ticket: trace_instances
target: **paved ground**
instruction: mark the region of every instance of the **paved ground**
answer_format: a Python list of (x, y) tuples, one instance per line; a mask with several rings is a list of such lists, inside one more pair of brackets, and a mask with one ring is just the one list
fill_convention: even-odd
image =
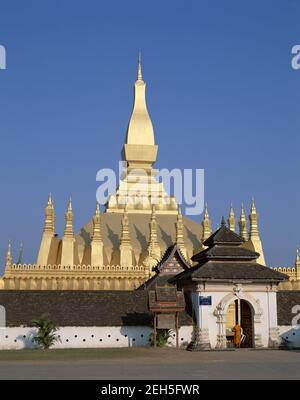
[(101, 360), (43, 361), (0, 361), (0, 379), (95, 379), (99, 380), (108, 379), (145, 379), (149, 380), (168, 379), (286, 379), (300, 379), (300, 352), (296, 351), (245, 350), (222, 352), (210, 352), (192, 353), (181, 350), (177, 351), (173, 349), (153, 350), (146, 350), (140, 349), (137, 357), (118, 356)]

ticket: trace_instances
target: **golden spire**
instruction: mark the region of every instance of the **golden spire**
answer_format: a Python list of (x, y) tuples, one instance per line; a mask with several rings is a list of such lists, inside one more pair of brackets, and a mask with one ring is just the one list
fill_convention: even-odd
[(235, 232), (235, 225), (236, 223), (234, 211), (232, 203), (231, 203), (229, 215), (228, 220), (228, 226), (231, 231)]
[(12, 260), (11, 247), (11, 243), (9, 239), (7, 252), (6, 259), (6, 269), (7, 269), (11, 268), (12, 264)]
[(252, 198), (251, 209), (249, 216), (250, 224), (250, 232), (249, 236), (250, 240), (254, 239), (255, 238), (259, 238), (258, 223), (258, 217), (254, 200), (253, 196)]
[(157, 228), (156, 213), (155, 204), (154, 206), (153, 204), (152, 209), (150, 224), (150, 242), (154, 245), (158, 245), (157, 236)]
[(300, 278), (300, 262), (299, 249), (299, 245), (297, 242), (296, 253), (295, 265), (296, 273), (296, 279), (299, 280)]
[(204, 241), (210, 237), (212, 233), (211, 222), (209, 216), (208, 210), (208, 206), (207, 203), (205, 204), (204, 217), (202, 222), (203, 234), (202, 241)]
[(261, 240), (260, 237), (258, 227), (258, 216), (255, 205), (254, 198), (252, 198), (251, 209), (249, 216), (250, 223), (250, 227), (249, 238), (254, 246), (254, 250), (260, 255), (257, 260), (258, 263), (262, 265), (266, 265), (265, 262), (264, 253)]
[(54, 206), (51, 194), (50, 192), (48, 199), (47, 207), (45, 209), (45, 219), (44, 232), (53, 235), (55, 234), (55, 215)]
[(148, 252), (149, 256), (155, 258), (159, 258), (160, 256), (160, 248), (158, 243), (157, 234), (157, 226), (156, 213), (155, 204), (154, 206), (153, 204), (152, 209), (150, 224), (150, 235), (148, 247)]
[(127, 205), (126, 205), (122, 219), (122, 228), (120, 244), (120, 265), (123, 267), (131, 268), (133, 264), (132, 249), (130, 237), (129, 224), (129, 220), (128, 216)]
[(157, 147), (155, 144), (153, 126), (147, 109), (146, 100), (146, 85), (142, 77), (141, 53), (139, 53), (138, 62), (138, 76), (134, 86), (134, 104), (127, 131), (126, 139), (123, 150), (123, 159), (128, 162), (130, 166), (141, 168), (151, 168), (156, 159), (157, 153)]
[(241, 213), (239, 223), (239, 227), (240, 235), (246, 242), (248, 238), (247, 231), (247, 224), (246, 217), (244, 209), (244, 206), (242, 202), (242, 204)]
[(139, 50), (138, 61), (138, 76), (137, 80), (139, 81), (143, 81), (142, 74), (142, 61), (141, 50)]
[(187, 258), (187, 254), (184, 239), (184, 230), (183, 219), (181, 211), (181, 209), (178, 205), (178, 210), (176, 226), (176, 241), (177, 245), (181, 252), (184, 257)]
[(103, 266), (103, 245), (101, 227), (101, 216), (99, 203), (97, 201), (96, 205), (96, 209), (95, 214), (93, 218), (93, 232), (91, 244), (91, 264), (94, 268), (95, 267)]
[(97, 201), (95, 214), (93, 218), (93, 232), (92, 241), (102, 242), (101, 223), (101, 216), (99, 203)]
[(121, 245), (128, 244), (130, 244), (130, 239), (129, 224), (129, 220), (128, 216), (127, 205), (126, 205), (122, 219), (122, 224), (121, 241)]
[(53, 207), (53, 203), (52, 196), (51, 192), (49, 193), (48, 202), (48, 207)]
[(73, 227), (73, 215), (72, 202), (71, 197), (69, 200), (67, 213), (66, 214), (65, 216), (66, 222), (64, 234), (64, 237), (68, 237), (72, 238), (74, 236)]
[(21, 242), (20, 245), (18, 258), (16, 264), (18, 265), (23, 264), (23, 253), (24, 251), (23, 242)]

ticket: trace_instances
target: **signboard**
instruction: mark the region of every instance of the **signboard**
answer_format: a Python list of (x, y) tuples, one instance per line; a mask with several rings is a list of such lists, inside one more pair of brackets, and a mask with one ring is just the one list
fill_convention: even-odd
[(212, 304), (212, 297), (210, 296), (200, 296), (199, 299), (199, 305), (204, 305), (211, 306)]
[(157, 317), (157, 329), (175, 329), (175, 314), (158, 314)]

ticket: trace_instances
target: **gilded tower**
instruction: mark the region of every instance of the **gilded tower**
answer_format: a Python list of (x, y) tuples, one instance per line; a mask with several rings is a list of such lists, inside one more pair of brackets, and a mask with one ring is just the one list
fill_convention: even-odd
[(252, 198), (251, 210), (249, 215), (250, 225), (249, 239), (251, 242), (255, 251), (260, 254), (260, 255), (257, 261), (259, 263), (262, 265), (266, 265), (265, 262), (264, 254), (262, 244), (259, 233), (258, 226), (258, 216), (255, 205), (254, 198)]

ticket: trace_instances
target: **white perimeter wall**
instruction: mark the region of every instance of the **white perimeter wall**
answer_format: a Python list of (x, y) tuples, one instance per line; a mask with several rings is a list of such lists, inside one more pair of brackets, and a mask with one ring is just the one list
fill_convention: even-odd
[[(58, 349), (67, 348), (110, 348), (133, 347), (143, 347), (150, 346), (149, 337), (153, 330), (149, 327), (138, 327), (62, 327), (56, 332), (60, 337), (60, 341), (56, 343), (53, 347)], [(0, 350), (9, 349), (16, 349), (31, 348), (35, 347), (32, 340), (36, 333), (36, 329), (30, 328), (17, 327), (15, 328), (0, 328)], [(192, 326), (182, 326), (179, 331), (179, 342), (181, 346), (185, 346), (191, 341), (193, 328)], [(175, 332), (173, 337), (170, 341), (170, 346), (176, 346)]]

